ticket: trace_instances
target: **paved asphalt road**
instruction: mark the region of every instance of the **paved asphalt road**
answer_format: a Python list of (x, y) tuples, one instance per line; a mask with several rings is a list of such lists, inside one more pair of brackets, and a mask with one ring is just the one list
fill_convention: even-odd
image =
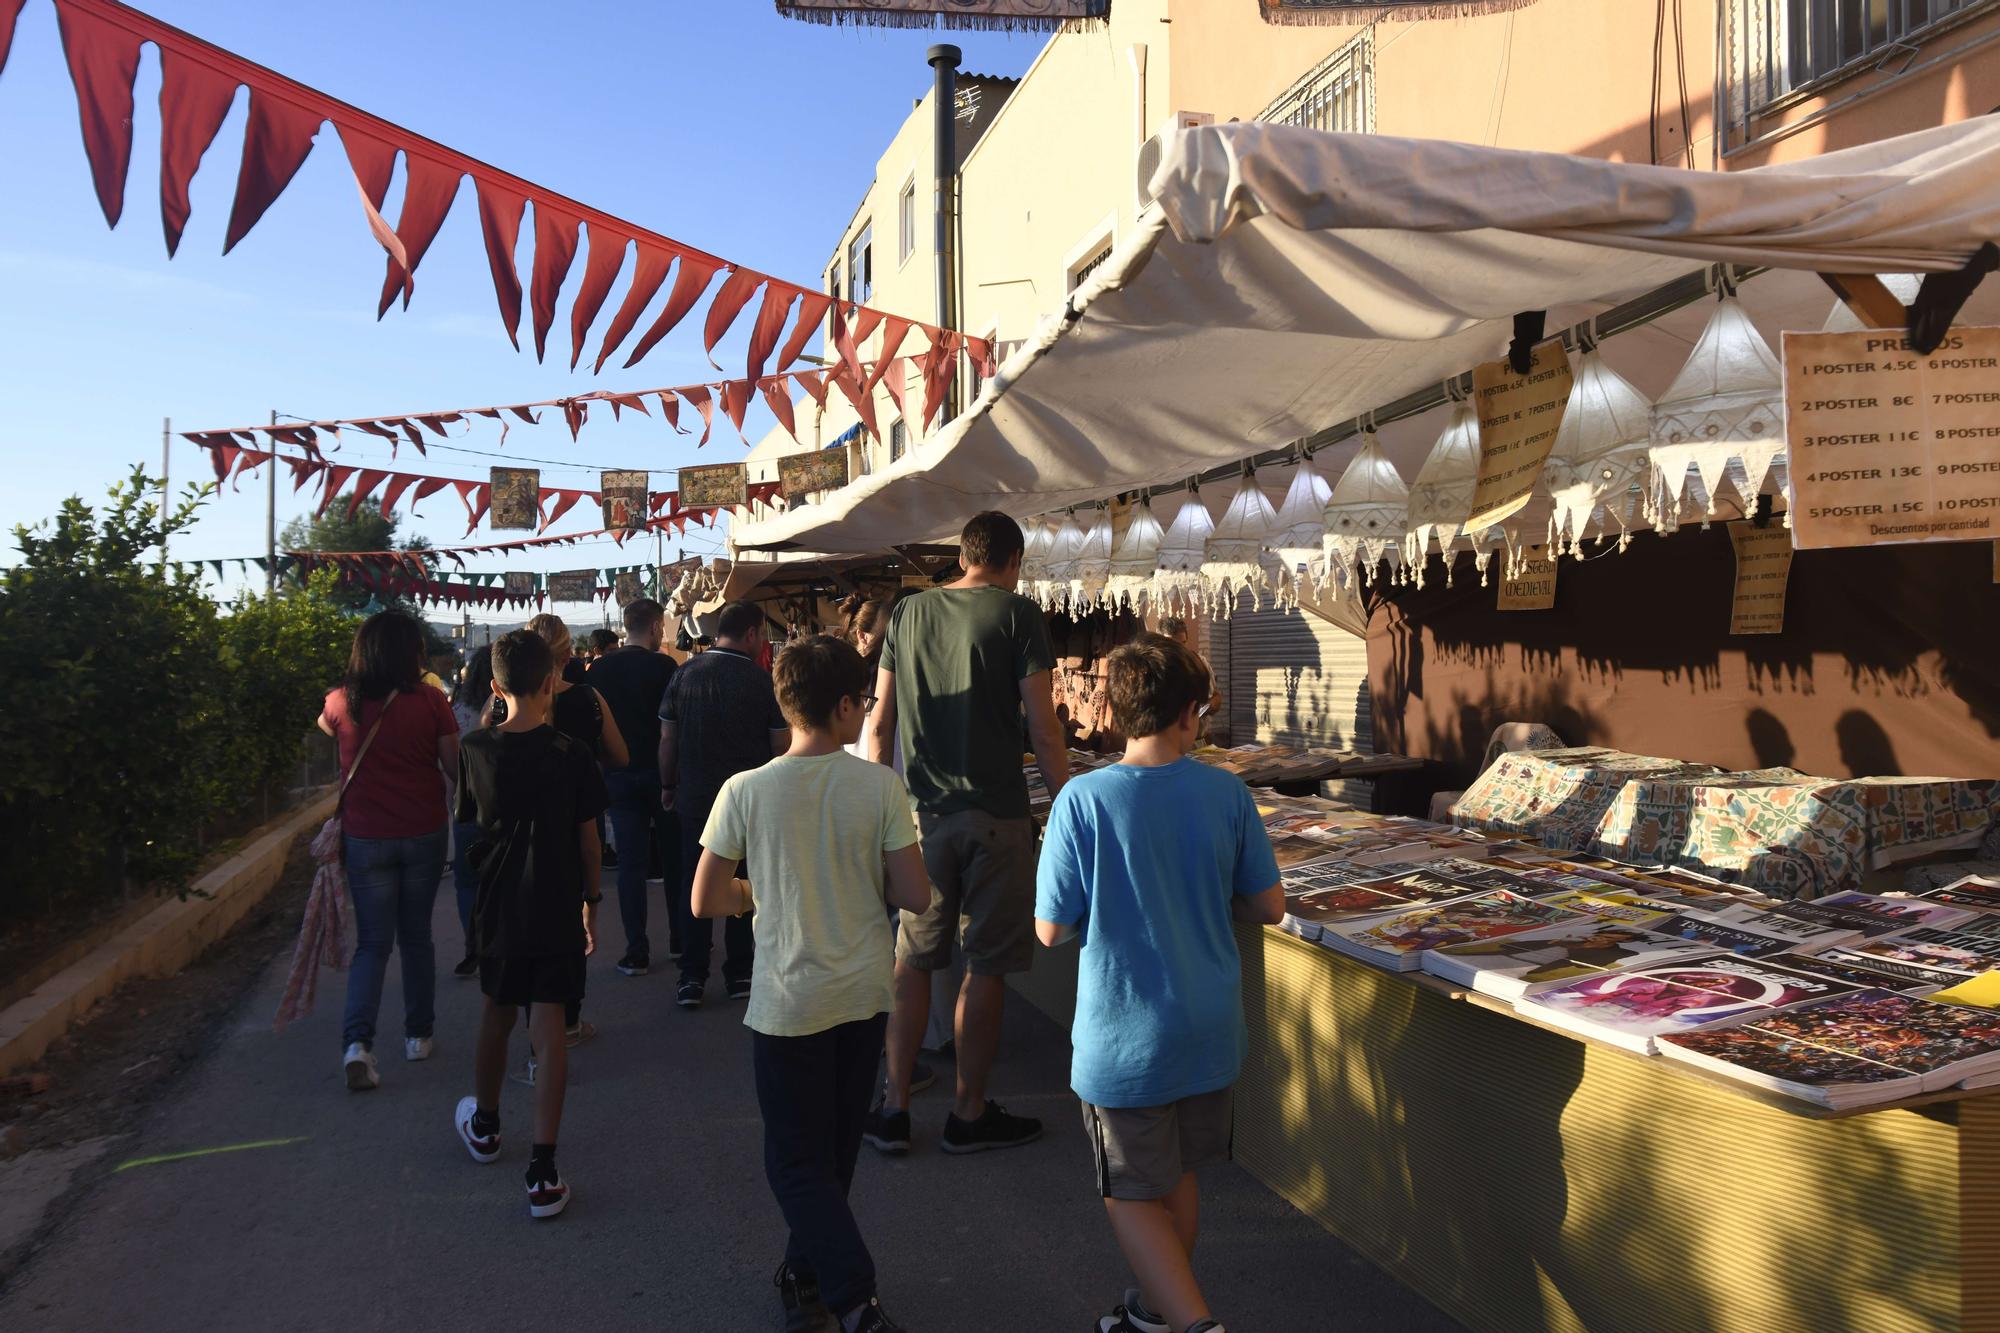
[[(156, 1108), (120, 1160), (277, 1140), (293, 1142), (130, 1167), (103, 1178), (0, 1297), (0, 1328), (18, 1330), (506, 1329), (552, 1327), (730, 1333), (782, 1327), (771, 1277), (783, 1246), (782, 1222), (762, 1180), (760, 1131), (741, 1005), (716, 998), (692, 1014), (673, 1008), (671, 973), (624, 979), (611, 968), (615, 952), (595, 958), (586, 1010), (601, 1036), (574, 1053), (561, 1160), (577, 1194), (566, 1216), (532, 1223), (522, 1197), (530, 1092), (510, 1083), (502, 1107), (509, 1145), (500, 1164), (475, 1165), (453, 1136), (451, 1109), (470, 1088), (470, 1043), (480, 1002), (475, 983), (441, 978), (436, 1056), (425, 1064), (400, 1059), (398, 969), (390, 969), (380, 1090), (352, 1095), (342, 1086), (338, 1040), (343, 977), (324, 975), (318, 1012), (279, 1037), (269, 1030), (285, 966), (277, 959), (237, 1010), (222, 1045)], [(1094, 1192), (1090, 1154), (1067, 1083), (1067, 1034), (1013, 996), (994, 1092), (1012, 1110), (1045, 1118), (1046, 1139), (1023, 1149), (952, 1158), (934, 1148), (948, 1103), (941, 1086), (916, 1098), (917, 1150), (903, 1161), (864, 1150), (855, 1186), (856, 1207), (876, 1257), (886, 1309), (917, 1333), (1088, 1330), (1128, 1280)], [(1206, 1174), (1199, 1269), (1211, 1299), (1236, 1333), (1349, 1330), (1445, 1331), (1457, 1326), (1231, 1165)], [(437, 904), (437, 938), (457, 941), (448, 883)]]

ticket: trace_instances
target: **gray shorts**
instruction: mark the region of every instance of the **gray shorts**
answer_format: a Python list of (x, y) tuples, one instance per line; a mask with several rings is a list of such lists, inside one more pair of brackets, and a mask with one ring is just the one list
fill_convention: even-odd
[(1206, 1164), (1231, 1159), (1233, 1135), (1233, 1087), (1184, 1098), (1169, 1105), (1141, 1108), (1106, 1108), (1083, 1102), (1082, 1115), (1091, 1141), (1101, 1197), (1128, 1200), (1155, 1200), (1169, 1195), (1186, 1173)]
[(922, 855), (933, 892), (931, 905), (923, 914), (902, 913), (897, 959), (919, 970), (936, 971), (951, 967), (954, 937), (958, 941), (968, 973), (986, 976), (1025, 972), (1031, 967), (1036, 946), (1033, 923), (1037, 854), (1035, 828), (1031, 818), (1002, 819), (977, 809), (942, 816), (920, 815)]

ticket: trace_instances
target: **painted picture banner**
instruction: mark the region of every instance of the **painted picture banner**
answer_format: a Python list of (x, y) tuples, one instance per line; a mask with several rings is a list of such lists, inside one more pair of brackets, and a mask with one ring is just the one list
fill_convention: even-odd
[(1517, 566), (1503, 570), (1500, 580), (1496, 609), (1500, 611), (1531, 611), (1553, 609), (1557, 579), (1557, 563), (1540, 544), (1528, 548)]
[(741, 462), (682, 468), (677, 475), (681, 507), (685, 509), (741, 506), (747, 504), (747, 468)]
[(533, 597), (536, 592), (536, 577), (532, 572), (510, 571), (504, 575), (504, 590), (508, 597)]
[(784, 456), (778, 460), (781, 492), (788, 506), (800, 503), (813, 493), (845, 486), (849, 480), (848, 456), (845, 448), (828, 448)]
[(585, 603), (595, 600), (597, 585), (597, 575), (595, 570), (586, 569), (551, 573), (547, 577), (547, 590), (550, 602)]
[(1008, 31), (1046, 30), (1073, 20), (1102, 20), (1109, 15), (1111, 0), (775, 0), (778, 14), (824, 25), (847, 24), (890, 27), (930, 27)]
[(1474, 402), (1478, 417), (1480, 456), (1471, 512), (1462, 528), (1472, 532), (1495, 524), (1524, 508), (1555, 441), (1571, 389), (1572, 371), (1561, 339), (1550, 339), (1534, 347), (1530, 372), (1520, 376), (1505, 359), (1478, 365), (1474, 371)]
[(639, 573), (635, 571), (624, 571), (617, 575), (613, 588), (615, 602), (621, 609), (643, 595), (643, 589)]
[(601, 473), (600, 494), (602, 509), (602, 527), (609, 531), (630, 531), (644, 528), (648, 518), (648, 473), (640, 470), (606, 470)]
[(2000, 536), (2000, 327), (1953, 327), (1929, 357), (1912, 352), (1904, 333), (1881, 329), (1836, 333), (1784, 333), (1783, 355), (1793, 543), (1800, 549), (1934, 541), (1970, 541)]
[(1793, 555), (1792, 534), (1775, 521), (1761, 528), (1745, 520), (1727, 525), (1737, 562), (1729, 635), (1782, 634), (1789, 572)]
[(539, 499), (540, 493), (539, 470), (502, 467), (493, 467), (490, 476), (490, 503), (489, 524), (494, 529), (536, 529), (540, 519)]

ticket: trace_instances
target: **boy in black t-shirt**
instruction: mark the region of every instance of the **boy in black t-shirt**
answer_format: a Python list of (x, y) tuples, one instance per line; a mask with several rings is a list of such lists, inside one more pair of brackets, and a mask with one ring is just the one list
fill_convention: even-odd
[(582, 996), (585, 960), (594, 947), (601, 851), (595, 821), (608, 804), (603, 780), (589, 750), (548, 726), (557, 676), (548, 644), (534, 633), (516, 630), (493, 644), (494, 690), (509, 706), (504, 723), (468, 733), (461, 748), (457, 821), (477, 824), (481, 837), (466, 853), (480, 877), (473, 916), (485, 1008), (476, 1049), (474, 1095), (461, 1099), (454, 1114), (457, 1133), (476, 1162), (493, 1162), (500, 1151), (498, 1103), (517, 1006), (528, 1005), (531, 1043), (541, 1056), (535, 1085), (535, 1134), (526, 1177), (531, 1217), (546, 1218), (562, 1213), (572, 1193), (557, 1172), (554, 1156), (566, 1088), (565, 1004)]

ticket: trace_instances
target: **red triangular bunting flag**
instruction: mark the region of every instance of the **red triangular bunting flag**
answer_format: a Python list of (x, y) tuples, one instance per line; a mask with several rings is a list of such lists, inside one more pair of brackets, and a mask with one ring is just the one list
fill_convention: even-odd
[(514, 260), (525, 201), (525, 195), (484, 180), (477, 180), (477, 191), (482, 230), (492, 278), (503, 321), (515, 350), (519, 350), (518, 330), (521, 310), (522, 290)]
[(574, 370), (580, 358), (589, 329), (606, 298), (622, 266), (630, 238), (595, 223), (587, 223), (585, 229), (588, 239), (588, 250), (584, 277), (571, 312), (572, 357), (570, 367)]
[(704, 350), (713, 366), (720, 369), (713, 356), (714, 348), (733, 324), (737, 316), (764, 279), (764, 275), (746, 268), (734, 268), (711, 302), (704, 326)]
[(537, 199), (535, 206), (535, 251), (533, 259), (530, 300), (537, 361), (543, 360), (547, 333), (553, 322), (555, 308), (563, 282), (573, 262), (578, 240), (579, 219)]
[(162, 120), (160, 186), (162, 219), (168, 256), (175, 254), (191, 210), (187, 186), (229, 111), (237, 86), (236, 81), (186, 57), (176, 50), (161, 49), (162, 83), (160, 98)]
[(680, 256), (674, 284), (666, 305), (625, 362), (624, 367), (629, 368), (646, 355), (656, 343), (682, 319), (700, 298), (721, 266), (717, 263), (684, 254)]
[(225, 237), (225, 255), (257, 224), (267, 209), (291, 182), (311, 149), (321, 120), (319, 115), (254, 87), (250, 94), (248, 117), (235, 198)]

